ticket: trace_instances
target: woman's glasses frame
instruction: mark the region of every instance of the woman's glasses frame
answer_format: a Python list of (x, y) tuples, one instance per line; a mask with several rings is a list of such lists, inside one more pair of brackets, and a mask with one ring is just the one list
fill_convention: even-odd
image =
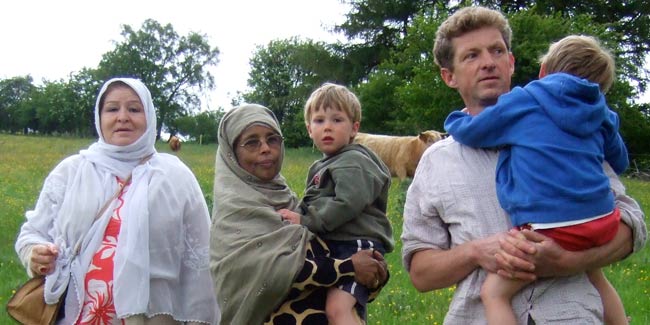
[(262, 146), (262, 142), (266, 143), (267, 146), (274, 149), (279, 149), (283, 142), (284, 138), (277, 134), (272, 135), (268, 136), (263, 140), (260, 138), (252, 138), (247, 140), (243, 143), (239, 145), (245, 149), (250, 152), (254, 152), (259, 150)]

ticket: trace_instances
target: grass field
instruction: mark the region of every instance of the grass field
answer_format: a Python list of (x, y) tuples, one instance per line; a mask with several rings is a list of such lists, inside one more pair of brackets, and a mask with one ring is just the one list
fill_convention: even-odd
[[(44, 180), (51, 169), (62, 159), (88, 146), (93, 140), (87, 139), (0, 135), (0, 143), (2, 150), (0, 157), (0, 246), (0, 303), (3, 307), (0, 311), (0, 324), (11, 324), (4, 307), (14, 288), (26, 279), (26, 275), (16, 256), (14, 242), (20, 226), (24, 221), (24, 211), (33, 208)], [(421, 294), (413, 288), (400, 260), (401, 243), (399, 239), (402, 229), (402, 212), (407, 184), (394, 179), (389, 202), (389, 217), (392, 223), (397, 244), (395, 252), (387, 256), (391, 274), (391, 280), (376, 301), (369, 306), (368, 324), (441, 324), (453, 292), (453, 288)], [(632, 324), (650, 324), (650, 250), (647, 246), (640, 252), (623, 261), (605, 269), (607, 276), (617, 289), (623, 300), (627, 312), (632, 318)], [(212, 207), (212, 195), (216, 146), (184, 143), (180, 152), (176, 153), (195, 173), (209, 206)], [(291, 188), (298, 194), (302, 193), (307, 170), (311, 162), (321, 155), (309, 148), (287, 150), (283, 172)], [(629, 194), (639, 201), (646, 212), (650, 212), (650, 183), (624, 178)], [(170, 152), (166, 143), (158, 143), (158, 151)]]

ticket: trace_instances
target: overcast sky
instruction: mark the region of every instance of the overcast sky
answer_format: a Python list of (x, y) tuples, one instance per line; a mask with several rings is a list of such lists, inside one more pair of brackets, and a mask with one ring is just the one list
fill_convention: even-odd
[(185, 36), (191, 31), (208, 35), (209, 44), (220, 48), (219, 64), (211, 71), (215, 77), (216, 88), (205, 101), (213, 109), (219, 106), (229, 108), (231, 99), (238, 91), (245, 91), (249, 69), (248, 64), (256, 45), (266, 45), (269, 41), (297, 36), (330, 42), (345, 39), (341, 36), (328, 33), (327, 28), (343, 22), (349, 9), (338, 0), (165, 0), (118, 0), (106, 1), (84, 0), (15, 0), (3, 2), (0, 11), (0, 79), (30, 74), (38, 84), (44, 78), (48, 80), (68, 79), (70, 74), (78, 71), (84, 67), (96, 68), (103, 54), (115, 48), (113, 41), (122, 41), (121, 25), (126, 23), (138, 31), (145, 19), (151, 18), (164, 25), (170, 23), (178, 34)]
[[(266, 45), (269, 41), (297, 36), (329, 42), (344, 41), (344, 37), (327, 32), (327, 28), (342, 23), (349, 8), (338, 0), (128, 0), (98, 1), (94, 0), (5, 0), (0, 7), (0, 79), (30, 74), (38, 84), (44, 78), (50, 80), (68, 79), (70, 74), (78, 71), (84, 67), (96, 68), (103, 54), (115, 48), (113, 41), (122, 41), (121, 24), (127, 24), (138, 30), (146, 19), (151, 18), (162, 24), (171, 23), (178, 35), (186, 35), (191, 31), (207, 34), (209, 43), (220, 49), (219, 64), (210, 70), (215, 77), (216, 87), (204, 100), (204, 107), (215, 109), (220, 106), (228, 109), (237, 91), (245, 91), (249, 69), (248, 64), (256, 45)], [(647, 93), (642, 102), (650, 101)]]

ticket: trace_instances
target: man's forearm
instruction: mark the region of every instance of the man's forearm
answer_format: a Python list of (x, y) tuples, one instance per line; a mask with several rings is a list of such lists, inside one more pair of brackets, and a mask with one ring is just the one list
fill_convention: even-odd
[(580, 272), (602, 267), (606, 266), (623, 259), (632, 252), (633, 242), (632, 234), (630, 229), (626, 224), (621, 222), (617, 234), (611, 241), (604, 245), (592, 248), (588, 250), (578, 253), (583, 253), (581, 257), (575, 263)]
[(540, 277), (559, 276), (567, 276), (606, 266), (622, 259), (632, 252), (632, 243), (633, 241), (630, 228), (622, 222), (616, 235), (611, 241), (604, 245), (581, 251), (571, 251), (561, 250), (558, 252), (551, 252), (548, 250), (540, 250), (539, 254), (548, 254), (535, 262), (535, 274)]
[(459, 282), (478, 267), (471, 243), (466, 243), (447, 250), (427, 249), (415, 252), (411, 260), (409, 275), (413, 284), (418, 291), (424, 292), (449, 287)]
[(610, 185), (615, 195), (615, 204), (620, 209), (621, 217), (621, 221), (625, 223), (632, 230), (633, 244), (633, 251), (637, 251), (643, 248), (647, 240), (647, 230), (644, 213), (639, 204), (631, 197), (626, 194), (625, 187), (609, 165), (610, 164), (604, 163), (603, 166), (606, 173), (610, 179)]

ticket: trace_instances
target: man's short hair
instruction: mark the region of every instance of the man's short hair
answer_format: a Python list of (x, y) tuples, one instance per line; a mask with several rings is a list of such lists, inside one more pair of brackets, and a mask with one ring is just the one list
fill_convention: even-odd
[(433, 49), (434, 58), (435, 62), (439, 67), (448, 69), (453, 71), (453, 64), (454, 50), (452, 44), (452, 40), (465, 34), (485, 27), (493, 27), (499, 30), (506, 45), (507, 50), (511, 52), (511, 45), (512, 31), (507, 19), (501, 12), (483, 7), (477, 6), (461, 8), (444, 21), (439, 27), (437, 31)]
[(586, 79), (594, 83), (598, 83), (603, 94), (608, 91), (613, 83), (615, 78), (615, 62), (610, 52), (602, 46), (600, 42), (595, 37), (583, 35), (570, 35), (550, 45), (548, 52), (541, 59), (541, 64), (545, 65), (545, 70), (547, 74), (562, 72), (574, 75), (578, 77)]

